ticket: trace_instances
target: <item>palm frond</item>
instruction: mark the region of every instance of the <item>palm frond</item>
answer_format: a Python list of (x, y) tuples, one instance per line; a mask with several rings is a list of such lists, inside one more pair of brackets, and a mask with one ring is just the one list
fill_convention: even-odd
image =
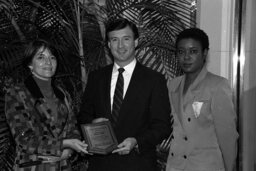
[(140, 0), (136, 1), (130, 0), (122, 0), (118, 1), (112, 0), (108, 0), (106, 6), (108, 12), (108, 16), (109, 20), (118, 18), (123, 17), (127, 19), (136, 23), (139, 28), (140, 35), (138, 49), (136, 53), (138, 60), (147, 66), (164, 74), (169, 78), (172, 78), (180, 74), (181, 70), (179, 68), (177, 64), (177, 60), (174, 53), (175, 47), (174, 47), (176, 35), (181, 31), (186, 28), (195, 26), (195, 20), (194, 1), (190, 0), (183, 0), (179, 1), (175, 0)]
[[(81, 85), (85, 85), (81, 77), (82, 73), (80, 69), (82, 67), (88, 72), (111, 62), (104, 40), (105, 36), (105, 23), (110, 20), (122, 17), (134, 22), (138, 26), (140, 34), (139, 43), (136, 52), (136, 56), (139, 61), (145, 65), (159, 72), (165, 74), (166, 78), (172, 78), (180, 74), (181, 70), (178, 66), (174, 51), (175, 36), (181, 31), (186, 28), (195, 26), (196, 0), (101, 0), (97, 1), (91, 0), (84, 1), (82, 0), (0, 0), (0, 62), (1, 66), (0, 79), (0, 90), (2, 90), (9, 76), (15, 80), (19, 80), (26, 74), (21, 66), (23, 59), (23, 51), (27, 43), (36, 38), (43, 38), (55, 44), (59, 52), (61, 62), (57, 79), (61, 80), (66, 86), (73, 98), (74, 107), (78, 107), (80, 103)], [(5, 167), (9, 167), (13, 160), (12, 155), (2, 158), (2, 154), (9, 154), (13, 147), (2, 146), (3, 141), (6, 145), (10, 142), (6, 136), (8, 134), (6, 127), (0, 127), (0, 162), (5, 162)], [(0, 120), (1, 126), (5, 126), (2, 122), (2, 113), (0, 109), (1, 115)], [(0, 108), (3, 102), (0, 98)]]
[(9, 171), (11, 171), (14, 163), (15, 155), (15, 144), (10, 131), (8, 124), (7, 125), (4, 109), (4, 94), (2, 90), (0, 90), (0, 170)]

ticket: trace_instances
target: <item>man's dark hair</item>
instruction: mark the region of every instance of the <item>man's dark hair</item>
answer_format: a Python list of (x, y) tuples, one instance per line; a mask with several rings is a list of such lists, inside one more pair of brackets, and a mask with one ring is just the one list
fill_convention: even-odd
[(107, 22), (106, 29), (106, 41), (108, 41), (109, 40), (108, 35), (109, 32), (119, 30), (124, 28), (128, 26), (129, 27), (130, 27), (133, 32), (135, 41), (139, 36), (139, 34), (137, 26), (132, 22), (128, 20), (123, 18), (118, 18), (120, 19), (112, 20), (108, 23)]
[(209, 49), (209, 39), (207, 34), (202, 30), (198, 28), (188, 28), (190, 29), (186, 29), (179, 33), (176, 39), (176, 43), (175, 45), (177, 49), (177, 46), (180, 40), (183, 39), (191, 38), (200, 42), (202, 47), (202, 50)]

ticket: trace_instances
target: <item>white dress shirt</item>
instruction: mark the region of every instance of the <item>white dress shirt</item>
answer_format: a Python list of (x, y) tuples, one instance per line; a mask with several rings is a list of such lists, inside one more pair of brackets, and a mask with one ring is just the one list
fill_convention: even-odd
[[(137, 61), (136, 60), (135, 58), (134, 60), (124, 67), (122, 67), (126, 70), (122, 73), (123, 75), (124, 81), (123, 98), (124, 98), (130, 82), (131, 77), (135, 67)], [(115, 89), (118, 76), (119, 72), (118, 73), (118, 69), (121, 67), (119, 66), (115, 63), (114, 62), (113, 72), (112, 70), (111, 87), (110, 95), (111, 101), (111, 111), (112, 109), (114, 93)]]

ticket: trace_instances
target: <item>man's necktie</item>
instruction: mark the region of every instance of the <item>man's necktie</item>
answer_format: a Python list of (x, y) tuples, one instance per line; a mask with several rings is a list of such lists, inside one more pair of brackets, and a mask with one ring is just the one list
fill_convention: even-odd
[(124, 79), (122, 73), (124, 72), (124, 68), (119, 68), (118, 70), (119, 72), (116, 85), (114, 94), (112, 110), (113, 125), (115, 126), (117, 122), (117, 120), (119, 113), (123, 100), (123, 95)]

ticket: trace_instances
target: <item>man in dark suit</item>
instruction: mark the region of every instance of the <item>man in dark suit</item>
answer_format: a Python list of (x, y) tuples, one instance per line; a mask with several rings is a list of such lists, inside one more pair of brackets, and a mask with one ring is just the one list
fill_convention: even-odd
[[(156, 162), (155, 149), (158, 144), (171, 133), (170, 114), (170, 107), (166, 82), (164, 76), (140, 64), (135, 58), (135, 49), (138, 44), (138, 39), (139, 35), (136, 25), (125, 19), (119, 19), (108, 23), (106, 30), (107, 42), (114, 59), (114, 63), (91, 73), (88, 78), (88, 83), (85, 90), (78, 119), (80, 124), (100, 122), (107, 120), (111, 121), (118, 143), (118, 148), (108, 155), (99, 155), (95, 154), (90, 157), (89, 162), (89, 171), (152, 171), (156, 170)], [(125, 69), (121, 74), (124, 82), (120, 109), (116, 113), (115, 90), (119, 75), (119, 68)]]

